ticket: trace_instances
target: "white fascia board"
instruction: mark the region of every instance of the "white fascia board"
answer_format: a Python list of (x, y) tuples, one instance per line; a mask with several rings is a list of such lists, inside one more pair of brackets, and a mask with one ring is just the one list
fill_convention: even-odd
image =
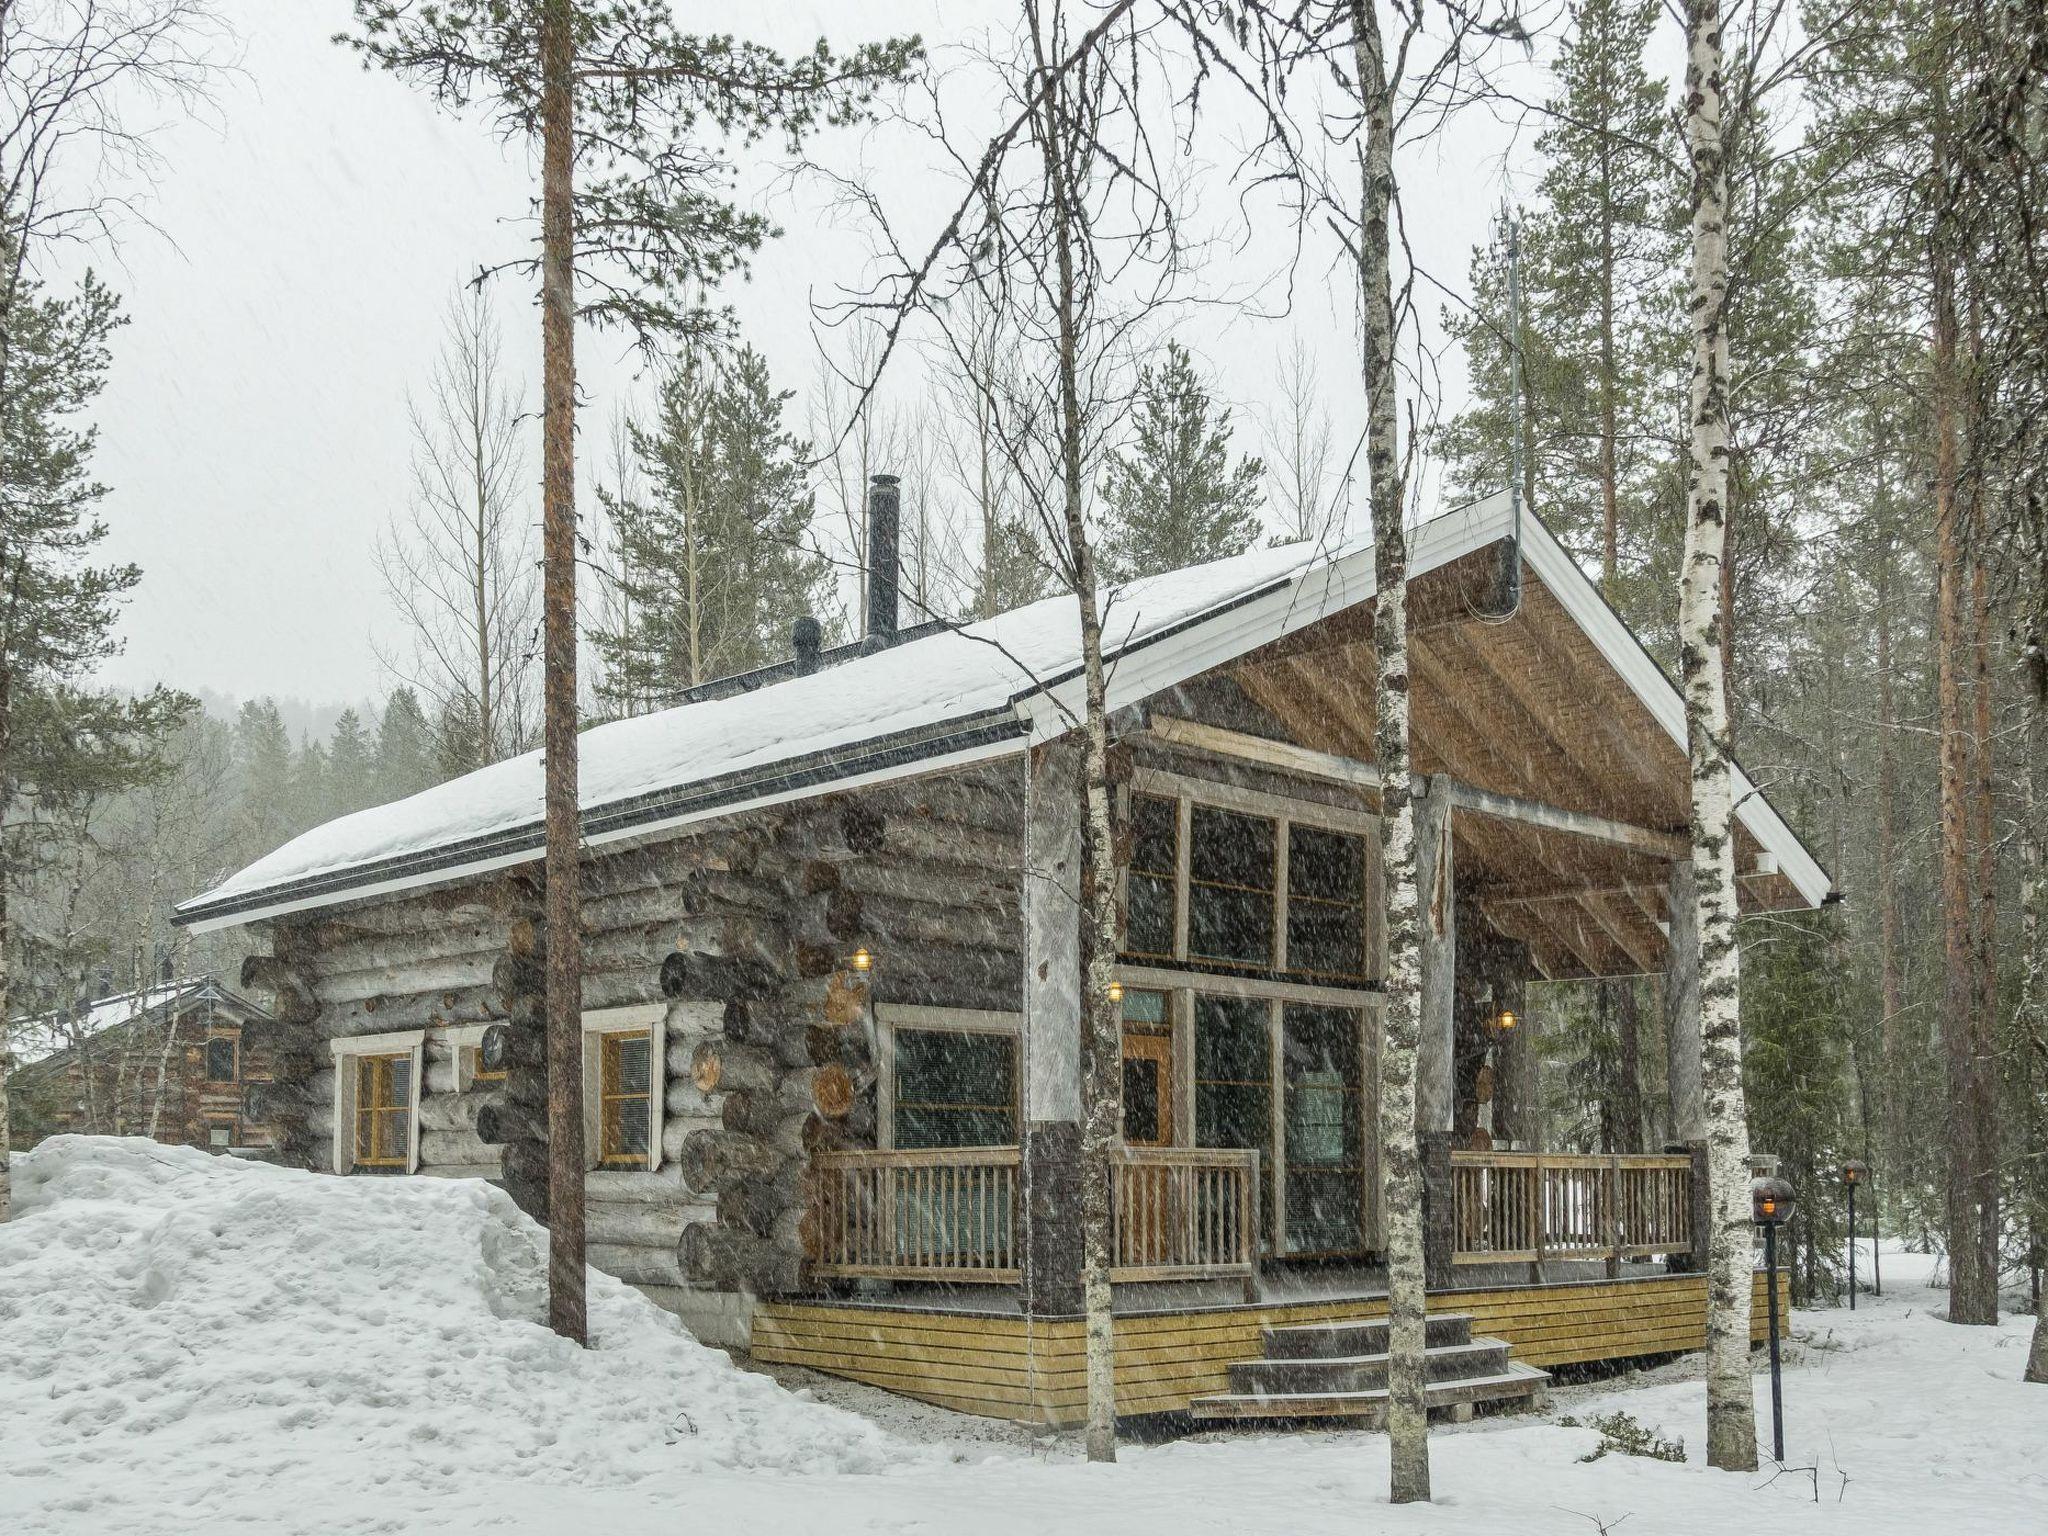
[[(833, 780), (829, 785), (799, 787), (587, 836), (583, 846), (590, 847), (661, 839), (695, 824), (832, 792), (940, 773), (955, 768), (1023, 752), (1028, 744), (1021, 736)], [(544, 854), (538, 848), (519, 851), (278, 902), (251, 909), (196, 919), (187, 925), (187, 932), (203, 933), (305, 911), (451, 883), (541, 860)]]
[[(1540, 521), (1529, 517), (1523, 520), (1523, 557), (1682, 752), (1688, 747), (1683, 696), (1598, 591), (1584, 571)], [(1820, 907), (1833, 886), (1827, 873), (1738, 764), (1731, 765), (1736, 814), (1767, 854), (1776, 856), (1779, 872), (1791, 880), (1808, 907)]]

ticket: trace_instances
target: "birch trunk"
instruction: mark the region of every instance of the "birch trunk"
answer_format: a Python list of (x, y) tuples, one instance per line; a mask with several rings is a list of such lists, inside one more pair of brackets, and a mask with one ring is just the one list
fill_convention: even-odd
[(1396, 331), (1392, 286), (1393, 100), (1375, 0), (1352, 0), (1355, 63), (1365, 121), (1358, 256), (1362, 316), (1362, 375), (1368, 403), (1367, 448), (1375, 555), (1375, 749), (1383, 786), (1380, 824), (1386, 936), (1385, 1031), (1380, 1070), (1379, 1130), (1384, 1189), (1389, 1305), (1388, 1415), (1391, 1502), (1429, 1501), (1431, 1486), (1425, 1393), (1425, 1278), (1421, 1166), (1416, 1117), (1420, 974), (1415, 807), (1411, 796), (1406, 602), (1405, 477), (1400, 455), (1394, 362)]
[[(2048, 881), (2048, 855), (2039, 818), (2038, 777), (2048, 751), (2048, 659), (2043, 658), (2036, 643), (2028, 643), (2025, 659), (2029, 685), (2027, 751), (2022, 778), (2024, 797), (2021, 915), (2024, 971), (2020, 1014), (2022, 1047), (2030, 1058), (2025, 1079), (2031, 1090), (2032, 1139), (2037, 1156), (2048, 1137), (2048, 947), (2048, 929), (2043, 922), (2044, 881)], [(2024, 1380), (2048, 1385), (2048, 1303), (2037, 1297), (2035, 1321)], [(2030, 1237), (2037, 1246), (2042, 1241), (2043, 1206), (2048, 1204), (2048, 1168), (2036, 1165), (2031, 1174), (2034, 1190)]]
[(573, 280), (573, 38), (570, 0), (544, 0), (540, 18), (542, 148), (543, 548), (545, 764), (545, 904), (547, 936), (545, 979), (549, 1144), (549, 1322), (553, 1331), (580, 1344), (588, 1341), (585, 1261), (580, 948), (575, 576)]
[(1728, 384), (1730, 365), (1725, 319), (1728, 279), (1721, 23), (1718, 0), (1687, 0), (1686, 140), (1691, 161), (1693, 371), (1689, 402), (1688, 525), (1681, 578), (1680, 641), (1692, 798), (1691, 828), (1700, 956), (1701, 1073), (1706, 1120), (1709, 1206), (1708, 1461), (1714, 1468), (1749, 1471), (1758, 1465), (1754, 1403), (1749, 1361), (1752, 1255), (1749, 1203), (1749, 1155), (1741, 1067), (1739, 955), (1724, 603), (1730, 444)]
[[(1116, 1461), (1114, 1346), (1111, 1281), (1111, 1162), (1119, 1131), (1121, 1023), (1109, 994), (1117, 948), (1114, 872), (1115, 845), (1110, 816), (1106, 690), (1094, 555), (1084, 515), (1085, 471), (1079, 368), (1079, 300), (1076, 269), (1075, 146), (1067, 141), (1062, 107), (1067, 86), (1062, 76), (1041, 93), (1035, 107), (1057, 262), (1059, 410), (1063, 519), (1079, 612), (1085, 687), (1082, 792), (1081, 950), (1083, 959), (1081, 1136), (1082, 1274), (1087, 1400), (1086, 1455), (1091, 1462)], [(1052, 67), (1034, 7), (1028, 12), (1040, 70)]]

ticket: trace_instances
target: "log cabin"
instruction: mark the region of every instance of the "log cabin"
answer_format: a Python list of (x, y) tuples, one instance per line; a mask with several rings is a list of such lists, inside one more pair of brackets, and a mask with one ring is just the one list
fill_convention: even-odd
[(68, 1132), (152, 1135), (160, 1141), (267, 1159), (272, 1151), (270, 1127), (250, 1111), (250, 1092), (270, 1077), (272, 1040), (267, 1012), (211, 975), (164, 976), (147, 988), (115, 994), (103, 985), (100, 996), (80, 999), (69, 1011), (14, 1021), (10, 1032), (23, 1063), (10, 1077), (10, 1096), (19, 1147), (48, 1135)]
[[(802, 621), (790, 660), (582, 734), (583, 1077), (590, 1261), (677, 1312), (700, 1337), (972, 1412), (1061, 1425), (1083, 1416), (1080, 1240), (1079, 627), (1071, 597), (1053, 597), (981, 623), (900, 625), (890, 532), (899, 490), (875, 479), (866, 633), (829, 651)], [(1122, 922), (1123, 1132), (1113, 1171), (1119, 1411), (1210, 1418), (1376, 1417), (1384, 1407), (1384, 1280), (1376, 1105), (1382, 978), (1369, 546), (1272, 548), (1131, 583), (1106, 597)], [(1425, 1157), (1432, 1402), (1450, 1412), (1538, 1395), (1551, 1365), (1676, 1353), (1705, 1343), (1704, 1186), (1683, 705), (1671, 683), (1542, 523), (1496, 496), (1416, 525), (1410, 591), (1414, 766), (1425, 883), (1418, 1119)], [(308, 832), (179, 909), (186, 925), (251, 925), (266, 942), (244, 972), (288, 1031), (264, 1105), (288, 1159), (342, 1176), (483, 1176), (546, 1219), (541, 760), (533, 753)], [(1663, 975), (1670, 1050), (1669, 1142), (1618, 1156), (1567, 1156), (1545, 1146), (1526, 988), (1535, 980)], [(1745, 911), (1811, 908), (1831, 898), (1829, 878), (1766, 797), (1738, 772), (1737, 870)]]

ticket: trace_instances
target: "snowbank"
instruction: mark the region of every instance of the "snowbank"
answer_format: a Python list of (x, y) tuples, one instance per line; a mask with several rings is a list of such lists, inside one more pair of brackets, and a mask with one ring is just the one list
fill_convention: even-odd
[(42, 1514), (90, 1529), (96, 1507), (133, 1532), (137, 1492), (191, 1524), (239, 1509), (287, 1510), (353, 1493), (328, 1529), (369, 1529), (438, 1492), (488, 1488), (517, 1503), (519, 1483), (624, 1487), (655, 1473), (754, 1468), (798, 1473), (872, 1472), (924, 1458), (860, 1418), (788, 1392), (689, 1338), (673, 1318), (609, 1276), (590, 1275), (591, 1351), (569, 1346), (544, 1329), (544, 1235), (501, 1191), (477, 1181), (338, 1179), (260, 1166), (142, 1140), (65, 1136), (15, 1158), (16, 1220), (0, 1227), (0, 1529), (35, 1529)]

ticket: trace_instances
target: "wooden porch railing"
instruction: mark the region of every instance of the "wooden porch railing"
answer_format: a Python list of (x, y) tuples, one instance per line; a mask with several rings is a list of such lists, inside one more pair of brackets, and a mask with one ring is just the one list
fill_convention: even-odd
[(1578, 1155), (1549, 1152), (1452, 1152), (1453, 1263), (1467, 1264), (1627, 1258), (1687, 1251), (1693, 1245), (1692, 1166), (1687, 1156), (1662, 1154)]
[(1112, 1279), (1129, 1281), (1254, 1277), (1260, 1224), (1258, 1158), (1256, 1149), (1121, 1148), (1114, 1163)]
[[(818, 1253), (812, 1272), (822, 1277), (1014, 1283), (1020, 1279), (1020, 1161), (1017, 1147), (832, 1152), (815, 1154), (812, 1206)], [(1252, 1277), (1259, 1227), (1257, 1152), (1188, 1148), (1120, 1148), (1113, 1169), (1112, 1278), (1120, 1281)]]

